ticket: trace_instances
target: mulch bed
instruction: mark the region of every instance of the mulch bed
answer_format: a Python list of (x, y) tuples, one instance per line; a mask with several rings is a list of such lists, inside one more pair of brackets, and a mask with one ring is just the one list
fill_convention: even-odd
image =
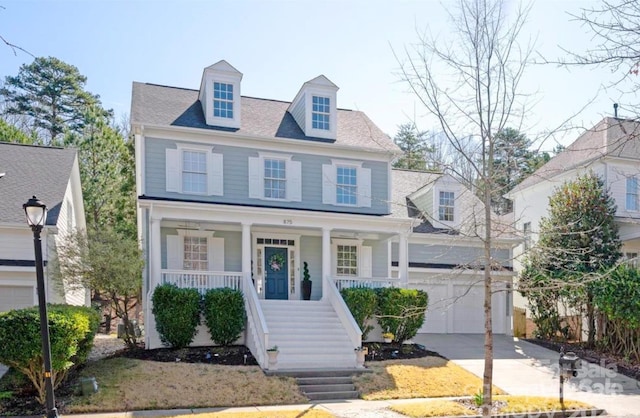
[(585, 342), (558, 342), (536, 339), (526, 339), (524, 340), (544, 347), (559, 353), (563, 348), (565, 352), (574, 352), (577, 356), (586, 361), (600, 365), (611, 369), (628, 377), (640, 380), (640, 364), (634, 364), (622, 358), (610, 354), (597, 349), (587, 347)]

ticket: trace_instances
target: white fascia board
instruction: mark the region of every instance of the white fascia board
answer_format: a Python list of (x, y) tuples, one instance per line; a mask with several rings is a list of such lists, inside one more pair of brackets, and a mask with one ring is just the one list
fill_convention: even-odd
[[(322, 156), (361, 159), (372, 161), (390, 162), (393, 158), (393, 153), (386, 150), (365, 150), (356, 146), (349, 146), (310, 141), (264, 136), (241, 134), (232, 132), (204, 130), (199, 128), (179, 127), (172, 127), (164, 125), (144, 125), (145, 136), (178, 141), (190, 141), (211, 144), (211, 137), (216, 136), (216, 144), (250, 148), (262, 147), (280, 151), (296, 152), (306, 154), (312, 154), (314, 150), (320, 152)], [(180, 137), (176, 137), (176, 133), (180, 133)], [(237, 140), (241, 139), (244, 144)]]
[[(480, 248), (484, 247), (484, 243), (482, 239), (475, 237), (470, 237), (450, 235), (416, 233), (409, 236), (409, 242), (417, 244), (429, 244), (440, 245), (445, 244), (451, 246), (455, 246), (476, 247)], [(521, 238), (514, 237), (512, 238), (492, 238), (492, 248), (501, 249), (511, 249), (519, 244), (524, 240)]]
[(138, 203), (141, 208), (153, 208), (153, 219), (176, 219), (188, 221), (193, 221), (227, 223), (246, 223), (248, 219), (255, 219), (255, 224), (281, 226), (285, 225), (292, 228), (316, 228), (320, 229), (329, 227), (333, 230), (354, 230), (390, 234), (396, 234), (410, 230), (413, 220), (409, 218), (391, 218), (380, 216), (302, 211), (288, 208), (242, 207), (231, 205), (212, 205), (199, 203), (150, 200), (139, 199)]

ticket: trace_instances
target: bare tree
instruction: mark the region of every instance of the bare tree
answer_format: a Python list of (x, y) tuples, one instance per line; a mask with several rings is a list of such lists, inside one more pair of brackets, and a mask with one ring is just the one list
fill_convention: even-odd
[[(491, 210), (491, 191), (495, 182), (494, 162), (496, 134), (510, 126), (520, 126), (528, 96), (520, 92), (520, 83), (531, 58), (533, 47), (530, 41), (523, 48), (519, 41), (530, 7), (521, 7), (511, 16), (507, 15), (505, 4), (500, 0), (459, 0), (457, 11), (449, 13), (453, 26), (449, 32), (452, 38), (444, 40), (425, 35), (419, 36), (419, 43), (412, 48), (406, 48), (402, 59), (396, 55), (401, 67), (403, 77), (429, 113), (433, 115), (449, 145), (485, 187), (482, 196), (483, 206), (476, 218), (475, 235), (483, 241), (483, 257), (482, 264), (484, 288), (485, 348), (483, 383), (483, 417), (490, 417), (492, 401), (491, 391), (493, 376), (492, 285), (495, 262), (492, 258), (492, 241), (499, 226), (493, 224), (494, 216)], [(446, 168), (461, 178), (466, 178), (457, 169), (457, 164)], [(477, 144), (477, 148), (469, 147), (469, 143)]]

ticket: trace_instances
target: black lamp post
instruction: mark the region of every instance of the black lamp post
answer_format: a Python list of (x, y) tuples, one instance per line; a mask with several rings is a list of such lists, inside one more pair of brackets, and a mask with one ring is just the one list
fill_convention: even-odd
[(34, 238), (35, 266), (36, 270), (40, 320), (41, 336), (43, 354), (46, 397), (46, 418), (56, 418), (59, 416), (55, 405), (55, 400), (52, 377), (51, 355), (47, 308), (44, 279), (43, 263), (41, 239), (40, 234), (45, 224), (47, 213), (46, 205), (34, 196), (23, 205), (26, 216), (28, 225), (32, 228)]

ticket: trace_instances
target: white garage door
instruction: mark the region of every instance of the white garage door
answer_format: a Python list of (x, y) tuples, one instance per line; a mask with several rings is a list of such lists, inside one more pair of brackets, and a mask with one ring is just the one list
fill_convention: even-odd
[[(452, 280), (450, 281), (439, 281), (430, 283), (414, 284), (410, 286), (427, 292), (429, 296), (428, 308), (425, 317), (425, 322), (419, 332), (424, 333), (484, 333), (484, 311), (483, 307), (484, 295), (484, 289), (482, 285), (474, 285), (460, 281)], [(497, 292), (492, 296), (492, 319), (494, 333), (500, 334), (505, 332), (506, 316), (506, 292)]]
[(0, 312), (2, 312), (14, 309), (19, 309), (29, 307), (34, 305), (34, 291), (33, 287), (27, 286), (0, 286)]

